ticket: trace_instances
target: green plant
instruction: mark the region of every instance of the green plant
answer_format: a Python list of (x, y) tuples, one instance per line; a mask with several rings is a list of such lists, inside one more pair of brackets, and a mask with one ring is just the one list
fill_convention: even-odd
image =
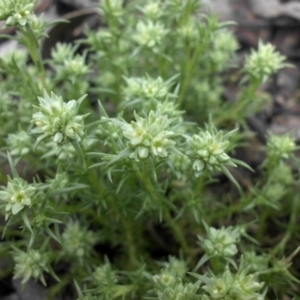
[[(257, 88), (281, 68), (286, 66), (284, 59), (271, 45), (260, 44), (246, 59), (244, 68), (235, 77), (239, 86), (238, 101), (234, 104), (224, 101), (222, 97), (225, 88), (224, 77), (230, 68), (234, 73), (236, 65), (235, 54), (239, 44), (227, 27), (232, 23), (219, 23), (217, 16), (202, 15), (199, 0), (138, 1), (102, 0), (98, 7), (105, 26), (97, 31), (88, 30), (86, 38), (77, 42), (86, 49), (81, 54), (78, 45), (58, 43), (51, 51), (52, 58), (43, 62), (40, 50), (46, 27), (53, 25), (33, 15), (34, 4), (30, 1), (11, 0), (0, 3), (0, 19), (17, 28), (16, 38), (22, 48), (0, 59), (1, 93), (0, 103), (1, 165), (9, 164), (12, 174), (8, 176), (1, 170), (2, 189), (0, 193), (1, 213), (6, 219), (0, 251), (2, 259), (11, 255), (14, 259), (8, 269), (0, 272), (1, 279), (14, 267), (14, 277), (22, 277), (24, 285), (31, 278), (41, 280), (43, 284), (49, 284), (50, 298), (57, 294), (64, 295), (67, 286), (78, 299), (207, 299), (238, 300), (290, 299), (299, 293), (298, 269), (291, 266), (299, 249), (294, 237), (298, 235), (299, 196), (297, 192), (299, 163), (294, 154), (297, 147), (291, 136), (269, 136), (266, 151), (266, 158), (260, 169), (261, 175), (251, 187), (242, 185), (233, 168), (240, 167), (249, 172), (253, 171), (246, 163), (235, 158), (235, 148), (252, 140), (244, 119), (262, 108)], [(278, 232), (275, 237), (270, 227), (275, 224)], [(61, 264), (64, 270), (57, 276), (56, 271)], [(58, 282), (49, 281), (50, 276)]]

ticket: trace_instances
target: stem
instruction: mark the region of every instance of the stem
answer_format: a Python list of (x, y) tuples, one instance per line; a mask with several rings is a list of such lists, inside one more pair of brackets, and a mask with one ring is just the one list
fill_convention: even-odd
[[(128, 250), (129, 264), (129, 269), (138, 265), (137, 256), (136, 246), (134, 241), (133, 234), (132, 221), (124, 217), (124, 215), (120, 211), (118, 207), (115, 199), (110, 193), (107, 188), (103, 183), (98, 177), (94, 169), (88, 169), (87, 174), (88, 180), (92, 189), (100, 196), (104, 194), (107, 194), (110, 201), (117, 215), (120, 219), (124, 229), (126, 238), (126, 244), (125, 248)], [(108, 224), (107, 223), (106, 218), (104, 223)]]
[(45, 72), (44, 65), (42, 59), (41, 54), (39, 50), (40, 49), (38, 40), (37, 40), (31, 27), (27, 24), (25, 30), (21, 28), (21, 31), (24, 37), (24, 45), (27, 47), (29, 54), (39, 73), (42, 85), (45, 90), (47, 90), (47, 87), (45, 77)]
[(135, 244), (133, 239), (132, 230), (132, 224), (129, 222), (120, 214), (121, 218), (121, 221), (125, 230), (126, 237), (128, 249), (129, 261), (129, 265), (132, 267), (138, 266), (137, 256)]
[(274, 254), (279, 253), (283, 253), (286, 245), (292, 236), (292, 232), (295, 230), (295, 226), (297, 223), (297, 219), (299, 208), (299, 201), (298, 197), (294, 197), (292, 205), (291, 214), (287, 230), (282, 239), (275, 248), (273, 252)]
[(186, 49), (184, 70), (182, 73), (183, 80), (181, 86), (179, 94), (178, 101), (179, 106), (181, 106), (188, 87), (196, 66), (196, 61), (200, 54), (200, 48), (201, 47), (197, 46), (194, 51), (191, 58), (191, 47), (187, 46)]
[(215, 274), (220, 274), (224, 272), (224, 268), (225, 266), (224, 261), (223, 263), (219, 257), (212, 257), (211, 259), (210, 257), (210, 262), (212, 266), (214, 274), (217, 275)]
[(262, 240), (266, 230), (267, 226), (267, 220), (270, 215), (270, 207), (265, 207), (263, 211), (261, 217), (260, 215), (259, 226), (259, 230), (257, 231), (256, 238), (259, 242), (260, 241)]
[(177, 224), (172, 218), (170, 212), (166, 207), (164, 210), (164, 217), (167, 223), (171, 229), (176, 239), (180, 244), (185, 254), (189, 254), (190, 253), (185, 237), (182, 233), (181, 229)]
[(260, 84), (260, 81), (255, 80), (257, 81), (252, 81), (249, 86), (241, 96), (239, 101), (237, 101), (234, 105), (232, 109), (230, 109), (229, 113), (222, 113), (222, 114), (219, 118), (215, 119), (214, 120), (214, 124), (217, 126), (225, 121), (230, 120), (239, 120), (244, 118), (245, 117), (245, 113), (247, 113), (247, 106), (251, 100), (252, 102), (253, 100), (256, 92)]
[[(185, 254), (187, 255), (190, 253), (185, 237), (177, 223), (173, 220), (169, 210), (165, 207), (163, 207), (163, 215), (166, 222), (171, 229), (173, 234), (175, 238), (182, 248)], [(147, 168), (145, 164), (143, 166), (143, 172), (138, 172), (140, 178), (144, 184), (152, 199), (153, 199), (159, 208), (160, 204), (160, 200), (158, 196), (155, 191), (155, 187), (154, 187), (150, 177), (149, 176), (148, 168)]]

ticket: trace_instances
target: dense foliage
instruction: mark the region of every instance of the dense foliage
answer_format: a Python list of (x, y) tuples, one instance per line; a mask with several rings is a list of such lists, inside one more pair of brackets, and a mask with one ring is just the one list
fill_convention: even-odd
[[(103, 24), (97, 31), (87, 30), (86, 38), (73, 44), (56, 43), (48, 60), (42, 60), (41, 49), (48, 27), (54, 25), (33, 14), (34, 0), (9, 0), (0, 2), (0, 20), (6, 20), (6, 26), (16, 26), (20, 48), (0, 59), (1, 89), (0, 105), (2, 188), (0, 192), (1, 214), (5, 222), (0, 250), (1, 259), (13, 257), (6, 269), (0, 271), (1, 278), (14, 274), (14, 278), (22, 278), (24, 284), (33, 277), (49, 287), (50, 296), (72, 294), (74, 299), (114, 299), (207, 300), (212, 299), (235, 300), (291, 299), (299, 294), (299, 282), (296, 278), (300, 270), (291, 266), (299, 250), (296, 238), (300, 233), (297, 225), (299, 208), (298, 177), (299, 162), (295, 156), (297, 146), (291, 135), (269, 135), (264, 149), (265, 158), (260, 166), (251, 166), (236, 158), (237, 150), (256, 139), (247, 126), (247, 118), (260, 110), (269, 99), (266, 94), (257, 92), (259, 87), (281, 68), (289, 66), (271, 44), (262, 43), (245, 58), (242, 65), (235, 55), (240, 46), (228, 27), (232, 23), (220, 23), (217, 17), (202, 14), (199, 0), (169, 0), (141, 1), (103, 0), (97, 8)], [(224, 98), (227, 83), (238, 86), (237, 101), (231, 102)]]

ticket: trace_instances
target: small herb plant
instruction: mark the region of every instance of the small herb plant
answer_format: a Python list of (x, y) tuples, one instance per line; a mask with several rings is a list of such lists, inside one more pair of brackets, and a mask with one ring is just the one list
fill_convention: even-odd
[[(235, 148), (252, 141), (245, 119), (261, 109), (264, 102), (257, 89), (280, 69), (288, 65), (272, 45), (262, 43), (245, 58), (244, 65), (240, 66), (234, 55), (240, 46), (228, 27), (232, 23), (219, 23), (217, 16), (202, 15), (199, 0), (138, 1), (102, 0), (97, 9), (103, 23), (98, 31), (88, 30), (85, 38), (73, 44), (56, 43), (49, 60), (43, 60), (41, 54), (42, 42), (47, 36), (47, 28), (53, 25), (34, 13), (35, 0), (9, 0), (0, 2), (0, 19), (17, 29), (16, 39), (21, 47), (0, 59), (1, 89), (0, 106), (2, 185), (0, 193), (3, 237), (0, 247), (1, 259), (12, 257), (11, 263), (0, 273), (1, 279), (12, 273), (26, 285), (28, 280), (35, 279), (48, 286), (50, 299), (59, 294), (63, 298), (68, 292), (75, 299), (112, 299), (207, 300), (211, 299), (236, 300), (291, 299), (299, 295), (298, 264), (291, 265), (300, 249), (297, 244), (299, 213), (299, 163), (295, 156), (297, 146), (291, 135), (268, 135), (263, 165), (253, 170), (244, 162), (235, 158)], [(224, 100), (225, 78), (232, 72), (239, 89), (237, 102), (233, 103)], [(245, 184), (240, 174), (255, 178), (255, 184)]]

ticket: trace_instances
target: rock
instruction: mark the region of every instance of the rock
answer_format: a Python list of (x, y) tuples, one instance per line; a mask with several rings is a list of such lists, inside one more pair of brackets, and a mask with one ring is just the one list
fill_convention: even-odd
[[(41, 300), (45, 299), (48, 295), (48, 293), (47, 288), (38, 283), (33, 280), (29, 280), (24, 288), (21, 283), (22, 279), (16, 279), (14, 280), (13, 281), (13, 285), (19, 298), (18, 300)], [(61, 300), (58, 298), (54, 298), (51, 300)]]

